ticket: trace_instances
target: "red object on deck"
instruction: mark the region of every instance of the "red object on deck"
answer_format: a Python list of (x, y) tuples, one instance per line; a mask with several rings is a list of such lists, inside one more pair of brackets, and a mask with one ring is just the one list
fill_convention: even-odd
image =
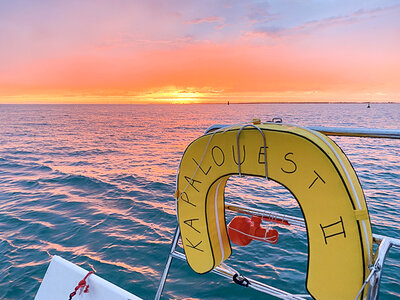
[(89, 284), (86, 283), (87, 278), (92, 274), (95, 272), (91, 271), (78, 283), (78, 284), (75, 288), (73, 292), (69, 295), (69, 300), (71, 300), (76, 294), (78, 290), (82, 289), (84, 293), (88, 293), (89, 291)]
[(241, 246), (245, 246), (249, 244), (252, 240), (264, 241), (272, 244), (276, 244), (279, 236), (278, 231), (274, 229), (269, 229), (267, 232), (267, 229), (261, 226), (262, 218), (257, 216), (252, 216), (251, 219), (247, 217), (243, 216), (235, 216), (229, 224), (228, 227), (228, 234), (232, 243)]

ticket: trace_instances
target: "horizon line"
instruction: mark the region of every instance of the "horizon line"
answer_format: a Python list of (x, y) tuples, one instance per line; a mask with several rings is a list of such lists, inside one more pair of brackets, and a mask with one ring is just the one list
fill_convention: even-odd
[(256, 101), (248, 102), (232, 102), (228, 101), (222, 102), (178, 102), (174, 103), (156, 102), (138, 102), (110, 103), (104, 103), (100, 102), (96, 103), (85, 102), (79, 103), (58, 103), (54, 102), (48, 103), (0, 103), (0, 105), (239, 105), (252, 104), (250, 105), (259, 104), (368, 104), (400, 104), (400, 101), (295, 101), (297, 102), (289, 101), (274, 101), (272, 102), (268, 101), (254, 102)]

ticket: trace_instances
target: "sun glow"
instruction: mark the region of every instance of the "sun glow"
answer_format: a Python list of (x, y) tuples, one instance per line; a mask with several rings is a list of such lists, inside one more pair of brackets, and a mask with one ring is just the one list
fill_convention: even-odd
[(173, 103), (185, 104), (186, 103), (196, 103), (201, 102), (202, 94), (198, 92), (177, 91), (176, 91), (171, 93), (169, 94), (171, 95), (167, 95), (169, 100)]
[(159, 90), (152, 91), (148, 91), (147, 93), (137, 96), (138, 99), (144, 100), (147, 102), (165, 103), (176, 104), (182, 104), (201, 103), (206, 102), (210, 99), (216, 96), (220, 91), (208, 90), (203, 90), (192, 88), (182, 88), (170, 87), (166, 87)]

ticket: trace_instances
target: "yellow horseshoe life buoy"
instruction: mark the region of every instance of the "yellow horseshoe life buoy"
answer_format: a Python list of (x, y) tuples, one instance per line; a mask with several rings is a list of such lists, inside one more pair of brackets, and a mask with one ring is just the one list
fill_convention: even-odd
[(268, 123), (246, 128), (232, 127), (204, 135), (192, 142), (186, 149), (181, 161), (177, 178), (177, 211), (182, 240), (188, 263), (196, 273), (207, 273), (231, 256), (231, 248), (226, 228), (224, 202), (224, 189), (229, 176), (238, 174), (240, 165), (242, 175), (265, 176), (267, 171), (268, 178), (286, 187), (296, 199), (302, 211), (305, 220), (308, 238), (308, 256), (307, 289), (312, 296), (319, 299), (354, 299), (369, 273), (368, 266), (372, 259), (372, 232), (367, 208), (363, 192), (357, 177), (349, 161), (342, 151), (332, 140), (320, 133), (303, 128), (287, 125)]

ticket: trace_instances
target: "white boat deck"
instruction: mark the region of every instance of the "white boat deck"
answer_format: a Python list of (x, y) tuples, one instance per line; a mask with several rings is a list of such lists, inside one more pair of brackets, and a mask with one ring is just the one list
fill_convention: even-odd
[[(67, 300), (78, 284), (88, 273), (88, 271), (58, 256), (53, 256), (44, 278), (36, 295), (35, 300)], [(103, 279), (95, 274), (91, 274), (86, 281), (89, 285), (88, 293), (84, 293), (82, 290), (78, 290), (75, 296), (73, 296), (72, 300), (125, 300), (142, 299)]]

